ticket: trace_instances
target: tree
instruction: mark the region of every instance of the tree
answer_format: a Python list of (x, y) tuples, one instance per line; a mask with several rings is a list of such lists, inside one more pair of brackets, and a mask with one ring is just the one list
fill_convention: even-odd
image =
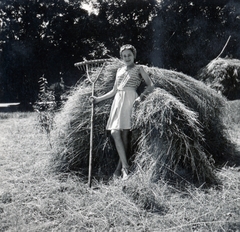
[(43, 74), (50, 84), (60, 81), (61, 76), (67, 86), (74, 85), (82, 74), (74, 67), (74, 63), (81, 61), (84, 57), (88, 59), (105, 58), (109, 56), (119, 57), (119, 47), (126, 43), (132, 43), (138, 50), (137, 60), (139, 63), (178, 70), (194, 76), (198, 70), (219, 54), (229, 35), (231, 35), (231, 39), (223, 55), (229, 55), (239, 59), (240, 51), (238, 44), (240, 35), (238, 31), (239, 25), (239, 11), (240, 4), (235, 0), (204, 0), (200, 1), (170, 0), (159, 1), (155, 0), (97, 0), (91, 1), (98, 13), (90, 13), (82, 7), (82, 3), (90, 1), (82, 0), (4, 0), (0, 2), (1, 31), (0, 36), (0, 101), (35, 101), (38, 95), (38, 80)]
[(152, 50), (152, 31), (151, 22), (156, 13), (157, 9), (157, 2), (154, 0), (124, 0), (126, 1), (118, 0), (98, 0), (99, 8), (99, 13), (98, 18), (101, 22), (102, 26), (101, 40), (106, 44), (107, 50), (111, 50), (110, 51), (113, 56), (119, 57), (119, 49), (121, 45), (128, 43), (132, 43), (136, 48), (138, 52), (137, 58), (139, 62), (148, 63), (149, 59), (149, 51)]
[[(225, 55), (232, 55), (237, 58), (240, 58), (240, 53), (236, 43), (240, 39), (236, 29), (240, 23), (238, 18), (237, 9), (238, 3), (234, 1), (223, 0), (217, 1), (212, 0), (210, 1), (205, 0), (201, 1), (186, 1), (182, 0), (178, 1), (167, 0), (163, 0), (159, 9), (157, 17), (154, 18), (153, 26), (156, 28), (153, 43), (155, 48), (152, 54), (152, 58), (161, 57), (161, 62), (165, 68), (172, 68), (194, 76), (201, 67), (206, 65), (209, 61), (217, 56), (228, 39), (229, 35), (233, 36), (224, 54)], [(159, 64), (159, 61), (152, 60), (153, 63)]]
[(88, 15), (86, 11), (79, 8), (80, 1), (69, 3), (63, 0), (48, 1), (40, 0), (27, 1), (25, 0), (6, 0), (0, 3), (1, 8), (0, 13), (3, 24), (0, 37), (1, 55), (1, 81), (4, 87), (1, 101), (35, 101), (37, 97), (38, 87), (38, 78), (44, 74), (51, 83), (60, 80), (59, 72), (63, 73), (63, 77), (73, 65), (76, 60), (75, 54), (84, 54), (85, 48), (85, 42), (88, 38), (86, 25), (88, 20)]

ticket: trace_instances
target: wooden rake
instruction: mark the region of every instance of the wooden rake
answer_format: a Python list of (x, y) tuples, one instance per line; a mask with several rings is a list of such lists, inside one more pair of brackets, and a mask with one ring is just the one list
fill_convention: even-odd
[[(85, 71), (87, 75), (87, 77), (89, 81), (92, 85), (92, 89), (91, 96), (94, 96), (95, 84), (99, 77), (104, 67), (106, 62), (109, 62), (113, 60), (111, 59), (97, 59), (95, 60), (85, 60), (81, 62), (75, 63), (74, 66), (81, 70)], [(92, 162), (93, 142), (93, 127), (94, 107), (94, 102), (92, 102), (91, 105), (91, 112), (90, 131), (90, 141), (89, 160), (89, 165), (88, 182), (88, 186), (91, 187), (92, 179)], [(91, 79), (90, 74), (91, 70), (96, 69), (96, 68), (100, 68), (100, 69), (96, 77), (93, 78), (93, 76)]]

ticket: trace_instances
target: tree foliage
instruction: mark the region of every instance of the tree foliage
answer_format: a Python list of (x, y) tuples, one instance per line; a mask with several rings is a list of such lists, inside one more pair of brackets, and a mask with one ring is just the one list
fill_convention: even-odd
[[(165, 0), (160, 2), (161, 4), (157, 17), (154, 18), (154, 27), (156, 31), (153, 43), (156, 47), (153, 51), (153, 63), (157, 65), (160, 64), (167, 68), (173, 68), (191, 75), (195, 75), (198, 70), (219, 54), (230, 35), (232, 36), (231, 40), (224, 54), (238, 58), (240, 57), (240, 49), (236, 42), (239, 41), (239, 34), (236, 28), (240, 25), (239, 10), (240, 5), (237, 1), (219, 0), (188, 1), (182, 0), (177, 1)], [(161, 63), (156, 58), (159, 54), (159, 50), (161, 50)]]
[[(178, 1), (170, 0), (98, 0), (92, 1), (74, 0), (4, 0), (0, 2), (0, 85), (0, 102), (11, 101), (34, 102), (38, 94), (38, 80), (43, 74), (50, 83), (57, 82), (62, 77), (67, 85), (73, 85), (81, 77), (81, 73), (72, 65), (76, 62), (80, 62), (83, 58), (91, 59), (104, 58), (108, 56), (119, 56), (119, 48), (122, 44), (131, 43), (135, 45), (138, 51), (137, 60), (140, 63), (166, 68), (171, 68), (194, 76), (199, 69), (219, 54), (229, 35), (231, 35), (231, 39), (223, 55), (227, 55), (239, 58), (240, 50), (237, 42), (240, 38), (238, 31), (240, 20), (239, 12), (240, 4), (235, 0), (218, 0), (188, 1), (182, 0)], [(91, 3), (97, 13), (90, 13), (83, 7), (83, 3)]]

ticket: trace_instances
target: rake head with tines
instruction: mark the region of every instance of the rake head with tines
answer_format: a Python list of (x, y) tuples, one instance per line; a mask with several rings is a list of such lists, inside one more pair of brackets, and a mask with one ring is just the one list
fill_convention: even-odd
[(76, 66), (79, 70), (83, 70), (86, 71), (86, 67), (88, 66), (89, 67), (94, 67), (94, 68), (98, 67), (102, 64), (106, 62), (109, 62), (113, 60), (114, 59), (101, 59), (91, 60), (87, 60), (85, 59), (84, 61), (76, 63), (73, 65)]

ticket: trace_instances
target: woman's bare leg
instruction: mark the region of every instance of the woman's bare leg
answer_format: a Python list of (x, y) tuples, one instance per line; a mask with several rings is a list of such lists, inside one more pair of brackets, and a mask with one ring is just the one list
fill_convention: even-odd
[[(123, 142), (124, 147), (126, 155), (127, 159), (128, 157), (127, 155), (129, 142), (128, 141), (129, 137), (128, 139), (129, 134), (129, 130), (123, 130), (122, 132), (121, 130), (121, 135)], [(121, 159), (119, 159), (117, 167), (114, 173), (121, 173), (122, 165)]]
[[(122, 138), (125, 150), (126, 156), (126, 158), (128, 158), (127, 156), (129, 141), (128, 143), (129, 135), (129, 130), (125, 129), (127, 130), (123, 130), (121, 136), (122, 134)], [(124, 169), (122, 170), (123, 176), (123, 180), (127, 180), (129, 176), (129, 167), (126, 167), (128, 168), (124, 170)]]
[[(121, 135), (123, 142), (125, 150), (126, 156), (128, 159), (127, 154), (128, 149), (129, 141), (128, 143), (129, 130), (124, 130), (120, 132), (121, 134)], [(121, 159), (119, 159), (117, 167), (114, 173), (116, 174), (114, 175), (120, 176), (122, 167)]]
[[(118, 154), (119, 155), (122, 167), (124, 168), (128, 168), (129, 166), (127, 161), (127, 157), (126, 154), (124, 140), (126, 140), (122, 138), (122, 131), (118, 130), (112, 130), (111, 133), (112, 137), (113, 137)], [(121, 165), (119, 164), (120, 162), (119, 162), (118, 165)]]
[(124, 129), (126, 130), (123, 130), (121, 134), (125, 150), (126, 154), (128, 152), (129, 140), (128, 142), (129, 138), (129, 129)]
[(121, 176), (122, 163), (121, 162), (120, 157), (116, 168), (114, 172), (114, 175), (118, 177)]

